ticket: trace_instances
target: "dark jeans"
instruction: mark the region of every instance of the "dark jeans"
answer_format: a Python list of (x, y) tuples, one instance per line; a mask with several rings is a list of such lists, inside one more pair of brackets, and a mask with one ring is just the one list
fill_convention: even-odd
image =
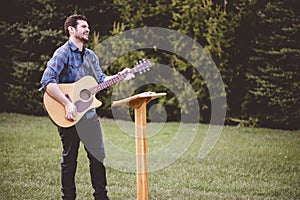
[[(75, 176), (77, 164), (78, 151), (80, 143), (80, 138), (78, 134), (77, 130), (75, 126), (68, 128), (63, 128), (59, 127), (58, 130), (61, 138), (63, 149), (61, 167), (61, 176), (63, 199), (74, 200), (76, 196)], [(85, 145), (85, 150), (86, 150), (90, 165), (89, 164), (92, 185), (94, 189), (94, 194), (95, 200), (108, 200), (106, 187), (107, 183), (106, 178), (106, 171), (102, 161), (102, 162), (98, 160), (89, 152)], [(82, 120), (87, 120), (86, 118)], [(100, 125), (99, 127), (101, 132)], [(102, 134), (101, 139), (102, 141)]]

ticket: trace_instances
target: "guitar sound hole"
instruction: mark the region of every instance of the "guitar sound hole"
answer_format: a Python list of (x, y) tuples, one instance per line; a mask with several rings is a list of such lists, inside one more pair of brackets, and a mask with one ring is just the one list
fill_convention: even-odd
[(83, 100), (89, 100), (91, 96), (91, 92), (89, 90), (85, 89), (83, 90), (81, 90), (80, 94), (80, 98)]

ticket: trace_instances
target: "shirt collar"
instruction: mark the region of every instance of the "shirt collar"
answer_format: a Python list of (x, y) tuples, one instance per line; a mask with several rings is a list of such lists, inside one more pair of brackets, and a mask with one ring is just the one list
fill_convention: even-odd
[[(79, 52), (79, 48), (70, 40), (68, 40), (68, 44), (72, 51), (75, 52)], [(83, 48), (83, 52), (86, 53), (85, 48), (84, 46)]]

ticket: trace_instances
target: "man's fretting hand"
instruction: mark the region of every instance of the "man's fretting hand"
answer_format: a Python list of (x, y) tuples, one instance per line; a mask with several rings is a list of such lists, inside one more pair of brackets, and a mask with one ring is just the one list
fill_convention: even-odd
[(132, 79), (136, 77), (135, 76), (134, 73), (131, 73), (129, 68), (126, 68), (122, 70), (121, 73), (121, 74), (125, 73), (123, 74), (127, 73), (126, 77), (123, 79), (127, 81)]

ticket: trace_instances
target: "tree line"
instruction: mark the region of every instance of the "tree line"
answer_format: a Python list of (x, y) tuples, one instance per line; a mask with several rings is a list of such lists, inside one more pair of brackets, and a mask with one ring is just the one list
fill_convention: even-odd
[[(177, 31), (188, 36), (199, 43), (211, 56), (219, 70), (225, 85), (226, 109), (226, 123), (250, 126), (290, 129), (299, 129), (300, 110), (299, 63), (300, 59), (299, 40), (300, 15), (296, 0), (156, 0), (128, 1), (118, 0), (75, 0), (34, 0), (30, 1), (18, 0), (11, 0), (1, 7), (0, 29), (1, 61), (0, 87), (1, 111), (14, 112), (39, 115), (45, 114), (42, 103), (42, 93), (38, 91), (40, 78), (47, 62), (57, 47), (64, 43), (67, 39), (63, 32), (63, 23), (67, 15), (77, 13), (87, 15), (91, 29), (91, 35), (88, 47), (94, 49), (97, 45), (109, 37), (131, 29), (143, 27), (162, 27)], [(125, 54), (114, 62), (106, 73), (113, 74), (125, 66), (129, 66), (142, 56), (146, 56), (159, 63), (163, 63), (179, 71), (190, 83), (197, 95), (201, 116), (200, 121), (205, 123), (210, 121), (211, 98), (204, 80), (187, 61), (176, 55), (164, 51), (147, 49)], [(180, 120), (180, 110), (177, 97), (169, 91), (170, 95), (161, 101), (166, 107), (168, 120)], [(111, 90), (100, 95), (104, 105), (99, 112), (101, 116), (111, 117), (110, 102)], [(162, 86), (149, 84), (139, 91), (150, 90), (154, 91), (169, 90)], [(116, 42), (113, 47), (117, 48), (122, 44)]]

